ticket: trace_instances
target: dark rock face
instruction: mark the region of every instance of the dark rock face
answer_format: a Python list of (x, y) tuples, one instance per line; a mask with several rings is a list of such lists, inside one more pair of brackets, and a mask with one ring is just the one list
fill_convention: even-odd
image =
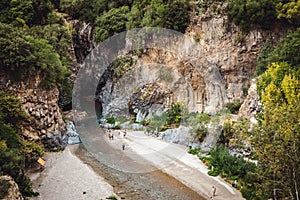
[(74, 49), (76, 58), (79, 63), (82, 63), (88, 54), (95, 48), (95, 44), (93, 41), (93, 26), (84, 22), (78, 20), (74, 20), (70, 22), (75, 31), (75, 33), (73, 37)]
[(129, 112), (130, 114), (135, 116), (137, 122), (140, 122), (147, 117), (150, 117), (154, 115), (154, 114), (158, 114), (162, 112), (167, 108), (170, 107), (169, 103), (173, 95), (172, 91), (168, 90), (163, 90), (158, 84), (154, 83), (150, 84), (148, 84), (144, 85), (132, 94), (128, 103)]

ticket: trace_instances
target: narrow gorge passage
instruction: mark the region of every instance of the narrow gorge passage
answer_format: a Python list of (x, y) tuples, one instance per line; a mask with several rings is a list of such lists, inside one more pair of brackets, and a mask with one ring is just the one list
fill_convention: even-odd
[[(208, 199), (211, 194), (211, 189), (212, 185), (216, 185), (220, 193), (215, 199), (243, 199), (238, 191), (234, 190), (229, 185), (219, 178), (211, 177), (207, 175), (207, 171), (203, 164), (195, 157), (186, 153), (185, 147), (179, 145), (167, 143), (152, 137), (144, 135), (142, 131), (127, 132), (126, 138), (117, 131), (113, 132), (115, 136), (113, 140), (109, 140), (104, 129), (97, 127), (97, 123), (92, 127), (90, 123), (89, 126), (85, 126), (78, 131), (85, 147), (87, 151), (85, 153), (81, 147), (77, 154), (82, 160), (93, 163), (91, 166), (112, 185), (113, 185), (117, 194), (120, 190), (122, 194), (130, 196), (136, 200), (136, 195), (145, 199)], [(121, 147), (123, 143), (126, 146), (124, 152)]]
[[(93, 168), (93, 170), (101, 176), (104, 177), (107, 182), (114, 187), (115, 193), (126, 199), (147, 199), (151, 200), (166, 199), (178, 200), (187, 199), (185, 200), (194, 199), (201, 200), (206, 199), (179, 181), (151, 165), (149, 162), (135, 154), (134, 159), (132, 153), (130, 157), (123, 154), (126, 153), (121, 151), (121, 146), (117, 149), (111, 147), (104, 139), (105, 133), (102, 129), (96, 128), (83, 131), (78, 131), (82, 139), (84, 145), (82, 145), (76, 150), (74, 152), (81, 160)], [(114, 163), (110, 162), (113, 155), (114, 157)], [(123, 166), (127, 168), (121, 169), (120, 166)], [(120, 169), (115, 169), (118, 165)], [(143, 171), (146, 173), (137, 173)], [(128, 150), (126, 146), (126, 151)]]

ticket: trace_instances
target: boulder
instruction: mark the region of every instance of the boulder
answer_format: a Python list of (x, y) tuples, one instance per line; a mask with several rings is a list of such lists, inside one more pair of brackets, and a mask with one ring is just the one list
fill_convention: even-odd
[(9, 200), (22, 200), (24, 199), (21, 194), (19, 190), (19, 188), (17, 184), (13, 179), (12, 177), (8, 176), (0, 176), (0, 180), (2, 183), (2, 188), (6, 186), (7, 187), (7, 191), (5, 193), (1, 193), (0, 196), (0, 198), (4, 200), (4, 199)]

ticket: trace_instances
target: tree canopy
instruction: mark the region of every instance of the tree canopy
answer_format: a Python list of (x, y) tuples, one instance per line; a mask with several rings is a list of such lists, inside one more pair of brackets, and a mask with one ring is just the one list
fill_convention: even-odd
[(271, 29), (273, 24), (279, 20), (285, 19), (292, 25), (297, 27), (299, 24), (299, 18), (300, 14), (299, 5), (299, 0), (296, 1), (292, 0), (230, 0), (227, 7), (228, 9), (228, 18), (241, 28), (245, 32), (258, 28), (267, 29), (267, 30)]
[(264, 106), (264, 110), (261, 114), (259, 125), (253, 131), (253, 143), (259, 162), (259, 167), (264, 180), (262, 184), (269, 196), (267, 197), (282, 198), (288, 197), (291, 199), (299, 199), (299, 194), (300, 174), (299, 170), (300, 162), (300, 151), (299, 147), (300, 143), (300, 86), (299, 71), (294, 70), (291, 66), (286, 63), (273, 63), (262, 76), (258, 85), (258, 89), (261, 95), (261, 100)]
[(73, 18), (78, 18), (95, 25), (94, 33), (96, 42), (101, 42), (114, 34), (134, 28), (149, 27), (161, 27), (176, 30), (184, 33), (189, 21), (189, 17), (188, 13), (189, 9), (189, 5), (187, 0), (122, 0), (115, 1), (101, 0), (61, 0), (60, 5), (61, 10), (68, 13)]

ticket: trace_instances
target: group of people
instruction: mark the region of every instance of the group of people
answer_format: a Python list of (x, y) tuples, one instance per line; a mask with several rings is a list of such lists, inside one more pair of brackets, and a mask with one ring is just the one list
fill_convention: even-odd
[[(109, 140), (114, 140), (114, 135), (111, 130), (111, 129), (108, 128), (106, 131), (106, 132), (108, 135)], [(125, 145), (123, 142), (121, 147), (123, 151), (124, 149), (125, 151)], [(124, 138), (126, 135), (126, 128), (123, 133)], [(121, 131), (119, 131), (119, 135), (121, 135)]]

